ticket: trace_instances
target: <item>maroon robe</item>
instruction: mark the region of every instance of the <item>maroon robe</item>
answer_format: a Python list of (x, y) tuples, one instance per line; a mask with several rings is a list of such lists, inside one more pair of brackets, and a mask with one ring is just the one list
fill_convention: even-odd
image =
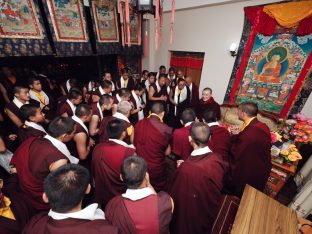
[(91, 167), (92, 174), (95, 184), (94, 194), (95, 202), (99, 203), (102, 208), (104, 208), (110, 199), (117, 195), (125, 192), (126, 188), (125, 184), (121, 181), (120, 176), (120, 170), (123, 160), (127, 157), (134, 155), (136, 149), (132, 148), (123, 146), (112, 141), (106, 141), (108, 142), (98, 144), (93, 151)]
[[(106, 130), (108, 123), (112, 120), (117, 119), (116, 117), (110, 116), (105, 116), (101, 122), (98, 134), (99, 134), (99, 142), (102, 143), (106, 142), (108, 139), (107, 133)], [(126, 128), (130, 127), (132, 125), (128, 122), (123, 120), (120, 121), (122, 121), (126, 124)], [(130, 144), (130, 138), (131, 137), (127, 136), (124, 141), (129, 144)]]
[(54, 147), (50, 141), (44, 138), (28, 138), (25, 142), (21, 144), (12, 157), (11, 164), (15, 166), (18, 172), (19, 186), (21, 190), (26, 196), (28, 201), (34, 209), (39, 210), (49, 210), (49, 205), (43, 202), (42, 198), (43, 190), (43, 183), (46, 176), (50, 173), (49, 166), (56, 161), (63, 159), (67, 159), (67, 157), (61, 153), (58, 149)]
[(172, 214), (172, 204), (170, 196), (164, 192), (160, 192), (156, 195), (150, 195), (144, 198), (139, 200), (133, 201), (127, 198), (121, 196), (117, 196), (110, 201), (107, 206), (105, 212), (106, 217), (111, 223), (119, 228), (121, 234), (126, 234), (131, 233), (142, 234), (146, 233), (151, 234), (165, 234), (169, 233), (169, 224), (171, 220)]
[(210, 138), (208, 144), (209, 148), (215, 153), (217, 153), (223, 156), (224, 160), (228, 162), (229, 161), (228, 156), (229, 158), (230, 140), (230, 134), (225, 128), (216, 125), (209, 127), (210, 129)]
[(20, 110), (15, 104), (16, 103), (12, 102), (9, 103), (4, 107), (10, 111), (23, 122), (23, 118)]
[[(157, 87), (155, 83), (153, 84), (151, 84), (150, 87), (153, 87), (155, 91), (153, 97), (155, 97), (168, 96), (167, 87), (166, 85), (162, 86), (159, 92), (157, 91)], [(166, 107), (167, 102), (163, 101), (156, 101), (148, 100), (148, 110), (149, 108), (149, 111), (152, 106), (154, 102), (159, 102), (163, 103), (164, 107)], [(157, 80), (156, 82), (158, 82)]]
[[(79, 154), (78, 154), (76, 142), (75, 142), (73, 138), (72, 140), (66, 143), (67, 147), (71, 154), (73, 156), (79, 159)], [(74, 120), (76, 127), (75, 135), (79, 133), (84, 133), (87, 137), (87, 139), (86, 146), (90, 145), (89, 144), (90, 139), (88, 133), (83, 127), (81, 124), (75, 121)]]
[[(133, 126), (135, 126), (135, 124), (139, 121), (139, 117), (138, 113), (134, 113), (136, 114), (131, 114), (129, 118), (129, 119)], [(132, 93), (131, 92), (130, 103), (131, 101), (134, 107), (134, 109), (137, 109), (138, 108), (135, 100)], [(144, 104), (144, 103), (141, 97), (140, 96), (142, 104)]]
[(20, 144), (26, 140), (27, 139), (33, 137), (43, 137), (47, 134), (46, 133), (29, 126), (25, 125), (21, 127), (20, 127), (18, 131), (18, 139), (20, 143)]
[(69, 117), (73, 116), (74, 114), (71, 108), (67, 102), (66, 100), (64, 101), (59, 103), (59, 107), (57, 108), (58, 110), (58, 114), (59, 116), (66, 112)]
[[(133, 90), (135, 85), (134, 80), (130, 77), (129, 76), (126, 88), (131, 91), (132, 90)], [(119, 89), (123, 88), (125, 87), (121, 87), (121, 83), (120, 78), (116, 81), (116, 90)]]
[(195, 234), (210, 233), (213, 226), (214, 221), (217, 216), (220, 205), (221, 207), (222, 196), (221, 191), (223, 187), (223, 183), (225, 171), (224, 164), (220, 155), (213, 153), (206, 153), (206, 154), (194, 156), (190, 156), (174, 173), (170, 182), (168, 192), (174, 200), (175, 207), (170, 228), (171, 233), (176, 234)]
[[(21, 122), (24, 122), (24, 119), (19, 108), (17, 107), (13, 101), (11, 102), (7, 104), (6, 104), (5, 108), (12, 112), (13, 114), (21, 120)], [(31, 99), (29, 100), (29, 104), (32, 104), (37, 106), (40, 107), (40, 103), (38, 101)], [(13, 127), (13, 131), (16, 133), (18, 132), (18, 128), (17, 127), (13, 122), (14, 121), (10, 121), (12, 125), (15, 125), (11, 127)]]
[(199, 101), (199, 90), (198, 86), (194, 83), (192, 82), (191, 98), (191, 105), (192, 107), (196, 107), (198, 105)]
[(200, 99), (198, 104), (196, 108), (196, 114), (199, 120), (202, 120), (204, 113), (207, 110), (211, 110), (215, 111), (217, 119), (219, 120), (221, 117), (221, 109), (219, 104), (211, 97), (207, 102), (205, 102), (201, 99)]
[(230, 158), (230, 164), (229, 177), (227, 183), (227, 187), (235, 196), (241, 197), (245, 186), (247, 184), (261, 191), (264, 189), (266, 183), (270, 173), (272, 165), (271, 162), (271, 142), (270, 131), (266, 124), (254, 119), (244, 130), (237, 135), (233, 135), (231, 138)]
[(118, 232), (117, 228), (111, 225), (108, 221), (104, 220), (90, 220), (80, 219), (68, 218), (61, 220), (56, 220), (50, 217), (44, 213), (40, 213), (31, 219), (30, 221), (24, 229), (23, 234), (43, 233), (46, 234), (68, 234), (72, 233), (77, 234), (86, 234), (84, 233), (93, 234), (117, 234)]
[[(92, 99), (92, 96), (96, 96), (101, 97), (103, 96), (100, 91), (98, 87), (96, 90), (92, 92), (92, 94), (90, 98)], [(104, 90), (103, 89), (103, 91), (104, 91)], [(104, 94), (105, 94), (105, 93), (104, 92)]]
[(151, 116), (150, 118), (146, 118), (138, 122), (135, 127), (134, 140), (134, 144), (138, 155), (144, 158), (147, 163), (148, 167), (148, 171), (150, 178), (151, 183), (157, 192), (161, 190), (165, 190), (167, 185), (167, 181), (165, 155), (165, 151), (171, 139), (172, 135), (172, 129), (165, 124), (160, 122), (160, 119), (156, 116)]
[[(180, 117), (182, 113), (186, 108), (190, 107), (191, 93), (189, 87), (186, 86), (187, 94), (187, 95), (186, 99), (182, 102), (179, 102), (178, 100), (178, 105), (176, 106), (173, 105), (169, 100), (169, 122), (171, 127), (176, 128), (181, 127), (180, 121)], [(172, 99), (174, 99), (175, 92), (176, 88), (176, 86), (175, 86), (171, 89), (172, 91), (172, 95), (173, 93)], [(175, 107), (177, 108), (176, 114), (175, 111)]]
[(4, 195), (10, 198), (11, 202), (10, 207), (14, 215), (15, 220), (10, 219), (0, 216), (0, 233), (3, 234), (21, 233), (21, 232), (26, 224), (36, 212), (31, 206), (31, 205), (27, 203), (27, 194), (24, 194), (20, 191), (18, 178), (17, 174), (11, 174), (11, 177), (6, 181), (4, 185), (3, 190)]
[[(98, 127), (99, 129), (101, 121), (101, 116), (100, 111), (97, 106), (97, 103), (92, 103), (91, 107), (92, 109), (92, 115), (94, 115), (98, 116), (99, 120), (97, 128)], [(104, 114), (103, 115), (104, 117)]]
[(178, 159), (186, 160), (189, 156), (193, 150), (192, 146), (190, 145), (189, 138), (191, 125), (179, 129), (175, 129), (174, 133), (173, 134), (172, 151), (174, 155), (178, 157)]

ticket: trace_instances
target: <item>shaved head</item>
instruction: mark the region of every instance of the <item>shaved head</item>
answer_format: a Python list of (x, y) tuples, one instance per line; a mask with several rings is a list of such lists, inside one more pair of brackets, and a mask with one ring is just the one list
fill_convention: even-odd
[(196, 145), (201, 146), (207, 146), (210, 135), (210, 131), (208, 126), (205, 124), (201, 122), (195, 122), (191, 127), (190, 131), (190, 135), (193, 141), (194, 141)]
[(158, 115), (162, 113), (163, 111), (164, 113), (164, 105), (160, 102), (156, 102), (152, 105), (151, 112)]

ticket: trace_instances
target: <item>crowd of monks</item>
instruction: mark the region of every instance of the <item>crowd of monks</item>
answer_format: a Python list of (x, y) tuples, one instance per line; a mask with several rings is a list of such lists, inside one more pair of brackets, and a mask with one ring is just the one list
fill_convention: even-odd
[(256, 103), (249, 102), (241, 103), (238, 109), (238, 117), (243, 123), (242, 129), (235, 126), (226, 128), (220, 124), (220, 105), (213, 99), (211, 88), (204, 88), (199, 99), (199, 91), (191, 76), (184, 76), (183, 71), (170, 68), (167, 73), (166, 66), (161, 66), (158, 72), (143, 71), (140, 79), (134, 79), (129, 69), (123, 68), (118, 78), (113, 79), (109, 72), (105, 72), (100, 80), (92, 80), (82, 86), (76, 79), (69, 79), (62, 83), (57, 82), (44, 73), (29, 72), (22, 78), (17, 77), (10, 68), (3, 68), (0, 80), (1, 101), (0, 112), (1, 133), (0, 138), (0, 157), (9, 155), (10, 160), (4, 163), (0, 160), (0, 233), (129, 233), (190, 233), (209, 233), (216, 232), (214, 225), (225, 197), (230, 195), (241, 198), (246, 183), (263, 191), (271, 169), (270, 151), (271, 145), (270, 131), (265, 124), (257, 120), (258, 107)]

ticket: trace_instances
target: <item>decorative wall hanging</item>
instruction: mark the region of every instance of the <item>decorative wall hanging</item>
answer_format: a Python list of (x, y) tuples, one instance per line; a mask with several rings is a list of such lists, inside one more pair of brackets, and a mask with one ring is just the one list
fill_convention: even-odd
[(43, 2), (44, 7), (49, 23), (50, 29), (52, 33), (54, 43), (56, 50), (57, 56), (84, 56), (92, 54), (91, 45), (89, 41), (86, 25), (85, 14), (82, 2), (79, 0), (74, 1), (72, 0), (48, 0)]
[[(141, 15), (135, 12), (133, 8), (130, 5), (129, 8), (129, 24), (127, 24), (126, 18), (127, 17), (123, 17), (123, 22), (126, 27), (124, 31), (125, 44), (129, 45), (127, 46), (134, 45), (141, 45)], [(123, 14), (124, 16), (126, 15), (126, 11), (125, 4), (122, 4), (122, 8)], [(129, 25), (129, 32), (127, 32), (128, 28), (127, 25)], [(129, 37), (128, 35), (130, 35), (130, 39)]]
[[(121, 46), (119, 42), (119, 30), (118, 17), (116, 7), (111, 8), (107, 6), (107, 2), (111, 2), (108, 0), (103, 0), (100, 2), (94, 1), (90, 1), (92, 21), (93, 21), (93, 26), (95, 34), (96, 48), (97, 54), (103, 55), (108, 54), (119, 54), (121, 50)], [(99, 7), (103, 5), (104, 3), (103, 7)]]
[(83, 15), (83, 6), (79, 0), (77, 3), (73, 3), (69, 0), (47, 0), (48, 9), (51, 16), (53, 27), (55, 32), (56, 40), (59, 41), (63, 41), (67, 42), (71, 41), (78, 42), (87, 42), (88, 40), (86, 29), (86, 24)]
[(246, 69), (235, 100), (236, 103), (240, 103), (246, 101), (257, 101), (260, 109), (277, 114), (280, 114), (288, 99), (292, 91), (297, 92), (294, 87), (312, 49), (312, 40), (303, 41), (298, 37), (293, 34), (287, 33), (277, 33), (272, 36), (266, 37), (261, 34), (257, 35)]
[(37, 1), (30, 0), (8, 1), (0, 0), (0, 57), (11, 56), (23, 56), (46, 55), (52, 54), (52, 50), (43, 27), (43, 23), (38, 9)]
[[(118, 28), (117, 15), (116, 8), (108, 9), (110, 8), (104, 7), (100, 7), (100, 6), (96, 4), (96, 1), (92, 1), (92, 13), (94, 18), (94, 22), (97, 36), (97, 41), (102, 43), (113, 42), (119, 42), (119, 33)], [(103, 3), (105, 2), (104, 0)]]
[[(238, 54), (225, 98), (225, 102), (232, 103), (238, 103), (249, 100), (257, 102), (260, 109), (274, 114), (280, 117), (287, 117), (293, 107), (298, 110), (297, 105), (303, 106), (302, 100), (297, 100), (301, 97), (307, 98), (307, 90), (303, 88), (309, 75), (312, 62), (312, 57), (311, 53), (312, 47), (311, 21), (312, 7), (312, 1), (304, 2), (310, 10), (310, 14), (304, 14), (309, 18), (297, 17), (298, 21), (294, 22), (292, 18), (291, 26), (296, 25), (296, 27), (286, 28), (279, 25), (277, 20), (265, 12), (267, 6), (261, 7), (249, 7), (244, 9), (248, 19), (245, 23), (245, 27), (242, 37)], [(282, 8), (281, 5), (290, 4), (290, 3), (269, 5), (271, 11)], [(279, 20), (283, 19), (284, 24), (288, 22), (279, 11)], [(295, 3), (291, 3), (292, 7), (287, 9), (297, 10)], [(253, 27), (249, 30), (245, 30), (246, 28), (250, 28), (249, 21)], [(301, 2), (297, 2), (299, 7), (302, 7)], [(298, 34), (300, 28), (300, 37)], [(304, 96), (301, 92), (305, 92)]]
[(12, 38), (28, 38), (43, 39), (42, 27), (38, 20), (36, 11), (35, 6), (33, 0), (25, 0), (17, 1), (14, 3), (7, 1), (1, 0), (0, 3), (1, 7), (0, 11), (1, 16), (0, 33), (1, 37)]

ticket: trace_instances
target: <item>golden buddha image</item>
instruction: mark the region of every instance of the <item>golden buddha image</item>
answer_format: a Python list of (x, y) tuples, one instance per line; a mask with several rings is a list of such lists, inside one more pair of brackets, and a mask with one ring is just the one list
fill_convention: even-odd
[[(281, 78), (282, 74), (284, 74), (288, 67), (287, 50), (283, 47), (278, 46), (274, 48), (269, 51), (265, 59), (265, 61), (260, 61), (259, 65), (258, 66), (258, 72), (260, 71), (259, 75), (254, 79), (265, 83), (279, 84), (282, 83)], [(263, 65), (263, 67), (262, 68), (259, 66)], [(285, 63), (284, 65), (283, 67), (283, 63)]]

